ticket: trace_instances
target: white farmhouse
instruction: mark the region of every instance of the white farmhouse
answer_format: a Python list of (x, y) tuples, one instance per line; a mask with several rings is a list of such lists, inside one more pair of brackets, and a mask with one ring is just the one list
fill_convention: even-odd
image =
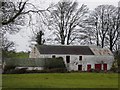
[(99, 47), (93, 46), (63, 46), (47, 45), (35, 45), (37, 46), (33, 47), (31, 52), (30, 53), (29, 58), (48, 58), (63, 57), (64, 61), (68, 71), (74, 70), (75, 71), (79, 70), (82, 71), (88, 71), (92, 69), (103, 70), (110, 70), (111, 67), (114, 60), (114, 57), (111, 51), (110, 50), (105, 48), (105, 49)]

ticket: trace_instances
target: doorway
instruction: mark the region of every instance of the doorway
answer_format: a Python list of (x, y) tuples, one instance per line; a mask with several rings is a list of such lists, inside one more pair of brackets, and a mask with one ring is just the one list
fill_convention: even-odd
[(66, 56), (66, 63), (70, 63), (70, 56)]
[(89, 63), (87, 66), (87, 71), (90, 71), (91, 69), (91, 65)]
[(78, 70), (81, 71), (82, 71), (82, 65), (78, 65)]
[(100, 71), (101, 69), (101, 64), (95, 64), (95, 70), (96, 70)]
[(107, 64), (103, 64), (103, 70), (106, 71), (107, 69)]

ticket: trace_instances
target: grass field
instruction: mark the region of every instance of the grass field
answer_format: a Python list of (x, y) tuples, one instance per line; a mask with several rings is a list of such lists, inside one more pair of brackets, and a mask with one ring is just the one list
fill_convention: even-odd
[(108, 74), (104, 73), (45, 73), (43, 74), (3, 74), (3, 88), (118, 88), (118, 74), (114, 74), (112, 73)]
[(3, 57), (8, 58), (28, 58), (29, 56), (29, 54), (25, 52), (19, 52), (7, 51), (3, 51), (5, 52), (1, 52), (3, 53)]

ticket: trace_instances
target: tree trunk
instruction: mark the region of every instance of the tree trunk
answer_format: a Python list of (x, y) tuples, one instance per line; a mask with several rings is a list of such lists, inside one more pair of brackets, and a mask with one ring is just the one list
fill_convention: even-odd
[(103, 36), (101, 43), (102, 41), (101, 45), (103, 49), (104, 46), (104, 37)]

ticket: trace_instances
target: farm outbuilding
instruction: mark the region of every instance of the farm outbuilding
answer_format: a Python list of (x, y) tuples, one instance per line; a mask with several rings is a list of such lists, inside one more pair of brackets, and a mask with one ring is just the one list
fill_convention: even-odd
[(114, 60), (114, 57), (112, 53), (109, 49), (105, 48), (103, 48), (95, 46), (78, 46), (62, 45), (35, 45), (35, 47), (33, 47), (31, 52), (30, 53), (29, 58), (51, 58), (62, 57), (66, 66), (67, 70), (70, 71), (88, 71), (92, 69), (101, 70), (110, 70), (111, 67)]

